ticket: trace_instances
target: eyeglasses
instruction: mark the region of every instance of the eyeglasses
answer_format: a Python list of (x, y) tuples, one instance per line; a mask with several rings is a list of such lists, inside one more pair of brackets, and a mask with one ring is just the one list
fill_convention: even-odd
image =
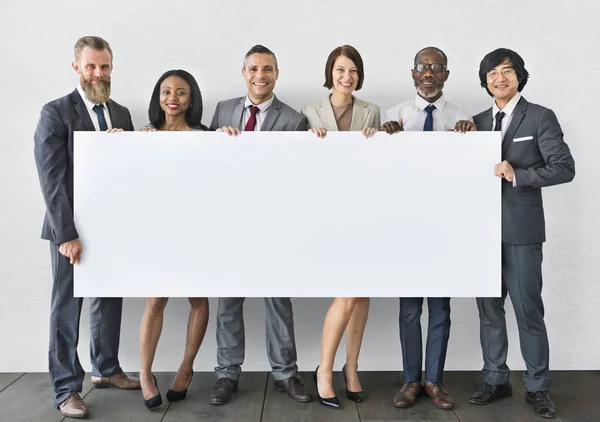
[(493, 70), (489, 72), (486, 74), (487, 78), (488, 79), (493, 80), (497, 79), (500, 75), (501, 74), (505, 77), (509, 77), (515, 74), (517, 72), (512, 68), (507, 68), (509, 67), (505, 68), (500, 71)]
[(447, 69), (445, 65), (436, 63), (430, 64), (419, 63), (415, 65), (414, 70), (420, 73), (424, 73), (425, 72), (429, 69), (434, 73), (440, 73), (446, 70)]

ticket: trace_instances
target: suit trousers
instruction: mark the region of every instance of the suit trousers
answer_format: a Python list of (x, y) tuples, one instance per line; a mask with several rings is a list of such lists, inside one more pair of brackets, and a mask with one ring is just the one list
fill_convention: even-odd
[[(77, 351), (79, 336), (79, 325), (83, 298), (74, 298), (73, 271), (73, 266), (68, 258), (59, 253), (58, 246), (50, 241), (51, 256), (53, 275), (53, 285), (51, 302), (49, 356), (49, 370), (54, 390), (54, 401), (56, 406), (74, 393), (81, 392), (85, 373), (80, 363)], [(119, 365), (118, 356), (122, 308), (122, 298), (91, 298), (90, 303), (90, 353), (92, 368), (92, 376), (110, 376), (123, 372)]]
[[(296, 363), (297, 359), (293, 319), (293, 310), (290, 298), (264, 298), (266, 317), (266, 344), (267, 354), (275, 380), (282, 380), (296, 375), (297, 369)], [(225, 377), (236, 380), (240, 377), (242, 364), (245, 356), (245, 337), (243, 313), (243, 305), (246, 298), (219, 298), (216, 335), (217, 341), (217, 361), (218, 365), (215, 370), (219, 378)]]
[(502, 296), (498, 298), (477, 298), (480, 320), (480, 338), (484, 361), (483, 374), (483, 381), (496, 386), (509, 381), (510, 371), (506, 363), (508, 348), (507, 332), (504, 307), (507, 294), (509, 294), (514, 310), (518, 327), (521, 351), (527, 370), (523, 373), (526, 390), (532, 392), (550, 390), (549, 346), (546, 328), (544, 321), (544, 308), (541, 294), (542, 290), (542, 244), (516, 245), (502, 243)]
[[(442, 383), (451, 322), (450, 317), (450, 298), (427, 298), (429, 316), (426, 348), (425, 381), (436, 383)], [(400, 298), (400, 309), (399, 316), (400, 338), (403, 360), (404, 382), (421, 382), (423, 357), (422, 348), (422, 332), (420, 323), (424, 298)]]

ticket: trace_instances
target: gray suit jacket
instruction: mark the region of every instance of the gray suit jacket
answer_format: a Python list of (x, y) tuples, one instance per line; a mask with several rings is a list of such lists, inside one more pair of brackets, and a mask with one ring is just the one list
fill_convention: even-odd
[[(514, 169), (517, 187), (513, 188), (512, 183), (502, 179), (502, 241), (509, 244), (531, 244), (545, 242), (545, 224), (541, 188), (572, 181), (575, 174), (575, 165), (568, 146), (563, 139), (563, 133), (553, 110), (528, 102), (523, 96), (515, 107), (511, 121), (502, 141), (502, 160), (508, 161)], [(478, 130), (492, 130), (492, 108), (473, 117)]]
[[(301, 114), (279, 100), (275, 95), (274, 99), (261, 126), (261, 131), (307, 131), (307, 122), (305, 117)], [(245, 96), (218, 102), (209, 130), (213, 131), (220, 127), (227, 126), (241, 127), (244, 108)]]
[[(52, 240), (56, 245), (75, 239), (79, 237), (73, 220), (73, 141), (74, 131), (95, 131), (94, 126), (82, 98), (76, 88), (72, 93), (44, 105), (34, 136), (34, 154), (44, 200), (46, 204), (46, 211), (42, 231), (42, 239)], [(106, 104), (110, 117), (112, 127), (130, 131), (134, 130), (129, 110), (109, 99)]]
[[(307, 117), (309, 128), (325, 128), (329, 131), (337, 131), (338, 128), (333, 110), (328, 96), (327, 98), (302, 107), (301, 113)], [(381, 126), (380, 115), (380, 108), (376, 105), (359, 99), (355, 97), (354, 101), (350, 131), (359, 131), (363, 129), (371, 127), (378, 128)]]

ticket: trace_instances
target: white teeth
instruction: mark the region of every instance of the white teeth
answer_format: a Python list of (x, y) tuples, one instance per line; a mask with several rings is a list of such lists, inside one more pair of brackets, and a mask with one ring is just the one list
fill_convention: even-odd
[(259, 83), (257, 82), (253, 84), (260, 86), (264, 86), (268, 84), (264, 83)]

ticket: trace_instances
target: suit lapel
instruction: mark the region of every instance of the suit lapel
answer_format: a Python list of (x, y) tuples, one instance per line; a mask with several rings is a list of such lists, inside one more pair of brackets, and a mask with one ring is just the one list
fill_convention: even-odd
[(338, 131), (338, 128), (334, 113), (328, 96), (326, 99), (320, 101), (316, 107), (316, 111), (324, 125), (325, 128), (329, 131)]
[[(231, 124), (234, 126), (243, 125), (243, 120), (242, 120), (244, 108), (245, 97), (241, 97), (240, 100), (235, 106), (233, 110), (232, 116), (232, 120)], [(240, 127), (241, 130), (244, 127)]]
[(276, 96), (274, 96), (273, 101), (261, 126), (260, 131), (271, 131), (276, 121), (279, 116), (282, 103), (278, 100)]
[(87, 131), (95, 131), (95, 128), (91, 119), (88, 111), (83, 100), (80, 95), (76, 88), (71, 94), (72, 103), (75, 111), (79, 116), (84, 126)]
[(351, 122), (350, 131), (359, 131), (363, 128), (368, 112), (366, 103), (354, 97), (354, 102), (352, 114), (352, 118)]
[(516, 132), (526, 114), (527, 104), (528, 104), (525, 98), (521, 97), (521, 98), (515, 107), (509, 127), (508, 127), (502, 142), (502, 155), (511, 143), (512, 138), (513, 139)]

